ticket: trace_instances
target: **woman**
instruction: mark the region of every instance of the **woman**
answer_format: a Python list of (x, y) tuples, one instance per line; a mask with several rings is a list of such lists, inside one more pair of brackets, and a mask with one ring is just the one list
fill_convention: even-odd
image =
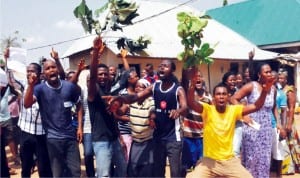
[(234, 72), (230, 71), (224, 74), (222, 79), (222, 83), (227, 86), (227, 91), (228, 89), (229, 96), (231, 96), (235, 93), (236, 89), (236, 76)]
[[(267, 96), (263, 107), (259, 110), (249, 115), (252, 119), (260, 125), (260, 129), (257, 130), (245, 124), (243, 127), (242, 150), (242, 163), (251, 173), (255, 178), (269, 177), (270, 164), (272, 143), (272, 129), (271, 118), (272, 114), (270, 114), (275, 108), (275, 102), (276, 91), (274, 87), (273, 87)], [(239, 103), (246, 95), (248, 104), (251, 104), (255, 102), (259, 96), (262, 90), (262, 86), (266, 81), (273, 80), (271, 69), (270, 65), (263, 63), (258, 66), (256, 74), (257, 79), (252, 82), (246, 84), (232, 96), (231, 101), (234, 105), (235, 104)]]
[[(130, 116), (129, 114), (132, 136), (133, 140), (130, 152), (128, 167), (128, 177), (153, 177), (154, 154), (153, 156), (154, 147), (154, 143), (152, 139), (153, 135), (153, 130), (155, 126), (154, 121), (155, 117), (154, 108), (154, 101), (152, 97), (149, 97), (144, 100), (141, 100), (134, 103), (130, 104)], [(145, 79), (139, 79), (135, 88), (136, 93), (143, 91), (147, 87), (151, 84)]]

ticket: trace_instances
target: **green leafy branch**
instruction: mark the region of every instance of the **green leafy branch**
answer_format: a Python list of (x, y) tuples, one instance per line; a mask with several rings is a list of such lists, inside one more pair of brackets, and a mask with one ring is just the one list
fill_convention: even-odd
[(148, 44), (152, 43), (151, 42), (151, 39), (148, 37), (144, 35), (145, 36), (141, 36), (136, 40), (129, 39), (127, 38), (121, 38), (117, 41), (117, 45), (118, 49), (124, 48), (122, 49), (128, 48), (128, 50), (131, 54), (135, 55), (135, 53), (144, 49), (147, 48)]
[(184, 62), (184, 69), (194, 66), (204, 63), (209, 64), (213, 63), (213, 59), (209, 57), (214, 51), (214, 49), (210, 47), (211, 46), (207, 43), (202, 44), (201, 38), (203, 37), (202, 32), (203, 30), (206, 26), (208, 22), (206, 18), (201, 18), (196, 16), (191, 13), (183, 12), (181, 12), (177, 14), (177, 19), (179, 22), (177, 29), (178, 31), (178, 35), (181, 39), (181, 43), (184, 47), (184, 51), (179, 53), (177, 57), (178, 60)]
[(92, 9), (91, 11), (86, 4), (85, 0), (81, 0), (83, 1), (75, 8), (73, 12), (76, 18), (80, 20), (85, 31), (85, 32), (92, 33), (93, 28), (98, 35), (110, 25), (110, 28), (115, 31), (117, 30), (121, 30), (122, 32), (122, 27), (119, 25), (128, 25), (132, 24), (132, 20), (140, 14), (136, 13), (138, 9), (138, 7), (135, 2), (128, 2), (125, 0), (111, 0), (102, 7), (101, 8), (96, 10), (96, 16), (100, 16), (98, 15), (103, 12), (107, 9), (109, 9), (109, 12), (105, 20), (104, 27), (101, 27), (99, 20), (98, 20), (94, 18), (93, 17)]

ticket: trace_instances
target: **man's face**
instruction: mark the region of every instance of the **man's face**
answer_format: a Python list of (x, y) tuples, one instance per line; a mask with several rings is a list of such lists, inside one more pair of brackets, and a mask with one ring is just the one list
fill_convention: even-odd
[(97, 80), (101, 87), (102, 86), (106, 86), (107, 83), (109, 79), (108, 75), (108, 71), (107, 68), (101, 67), (99, 69), (98, 67), (97, 76)]
[(147, 74), (151, 76), (154, 74), (153, 66), (146, 66), (145, 69)]
[(171, 62), (167, 60), (163, 60), (159, 66), (159, 73), (158, 71), (159, 77), (162, 81), (163, 80), (171, 76), (172, 72), (171, 66)]
[(114, 79), (116, 75), (117, 71), (116, 67), (112, 66), (110, 66), (109, 69), (109, 78), (110, 80), (114, 80)]
[(214, 94), (214, 101), (215, 105), (221, 107), (225, 107), (227, 103), (228, 99), (228, 92), (226, 87), (217, 87)]
[(37, 77), (37, 78), (41, 77), (38, 75), (40, 75), (34, 65), (30, 64), (29, 67), (28, 65), (26, 69), (27, 73), (27, 79), (29, 79), (29, 77), (31, 74), (35, 74)]
[(44, 75), (45, 79), (49, 82), (52, 82), (58, 80), (58, 71), (57, 66), (55, 62), (51, 60), (48, 60), (44, 62), (44, 66), (42, 67), (44, 67), (43, 72), (44, 70)]
[(195, 86), (196, 90), (203, 90), (204, 88), (204, 81), (201, 73), (199, 71), (197, 72), (195, 78), (196, 76), (195, 81), (196, 79), (196, 85)]

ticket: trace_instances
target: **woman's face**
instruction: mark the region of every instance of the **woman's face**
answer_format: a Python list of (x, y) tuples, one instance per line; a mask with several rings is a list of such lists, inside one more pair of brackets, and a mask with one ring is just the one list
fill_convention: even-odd
[(231, 75), (227, 78), (226, 83), (226, 84), (230, 90), (234, 90), (234, 89), (236, 85), (236, 76), (235, 75)]
[(251, 80), (249, 70), (249, 68), (246, 68), (244, 72), (244, 77), (246, 81), (250, 81)]
[(135, 87), (135, 92), (138, 93), (144, 90), (145, 90), (146, 87), (145, 86), (142, 82), (137, 82), (136, 86)]
[(236, 86), (240, 88), (243, 84), (243, 78), (241, 74), (237, 74), (236, 77)]
[(272, 71), (270, 66), (266, 64), (267, 65), (263, 65), (260, 70), (260, 71), (259, 75), (258, 73), (260, 81), (263, 82), (270, 81), (272, 78)]

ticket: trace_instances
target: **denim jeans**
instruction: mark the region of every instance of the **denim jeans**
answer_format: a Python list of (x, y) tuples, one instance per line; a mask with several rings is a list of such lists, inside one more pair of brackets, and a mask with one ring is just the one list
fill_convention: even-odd
[(237, 120), (234, 134), (233, 143), (233, 148), (234, 154), (236, 157), (240, 157), (240, 153), (242, 141), (242, 135), (243, 129), (242, 131), (243, 125), (244, 124), (240, 121), (238, 121)]
[(83, 136), (84, 155), (85, 166), (86, 168), (86, 173), (87, 177), (94, 177), (95, 175), (94, 158), (94, 153), (93, 149), (92, 138), (91, 133), (84, 133)]
[(113, 141), (101, 141), (93, 142), (93, 146), (96, 158), (96, 165), (97, 177), (110, 177), (112, 176), (110, 172), (111, 170), (111, 166), (113, 165), (117, 167), (114, 171), (116, 177), (126, 177), (126, 173), (127, 165), (120, 143), (118, 139), (117, 139)]
[[(64, 139), (47, 139), (47, 145), (53, 176), (54, 177), (64, 177), (68, 176), (73, 177), (80, 177), (81, 175), (80, 162), (80, 155), (79, 150), (78, 143), (76, 140)], [(68, 173), (65, 176), (64, 173)]]

